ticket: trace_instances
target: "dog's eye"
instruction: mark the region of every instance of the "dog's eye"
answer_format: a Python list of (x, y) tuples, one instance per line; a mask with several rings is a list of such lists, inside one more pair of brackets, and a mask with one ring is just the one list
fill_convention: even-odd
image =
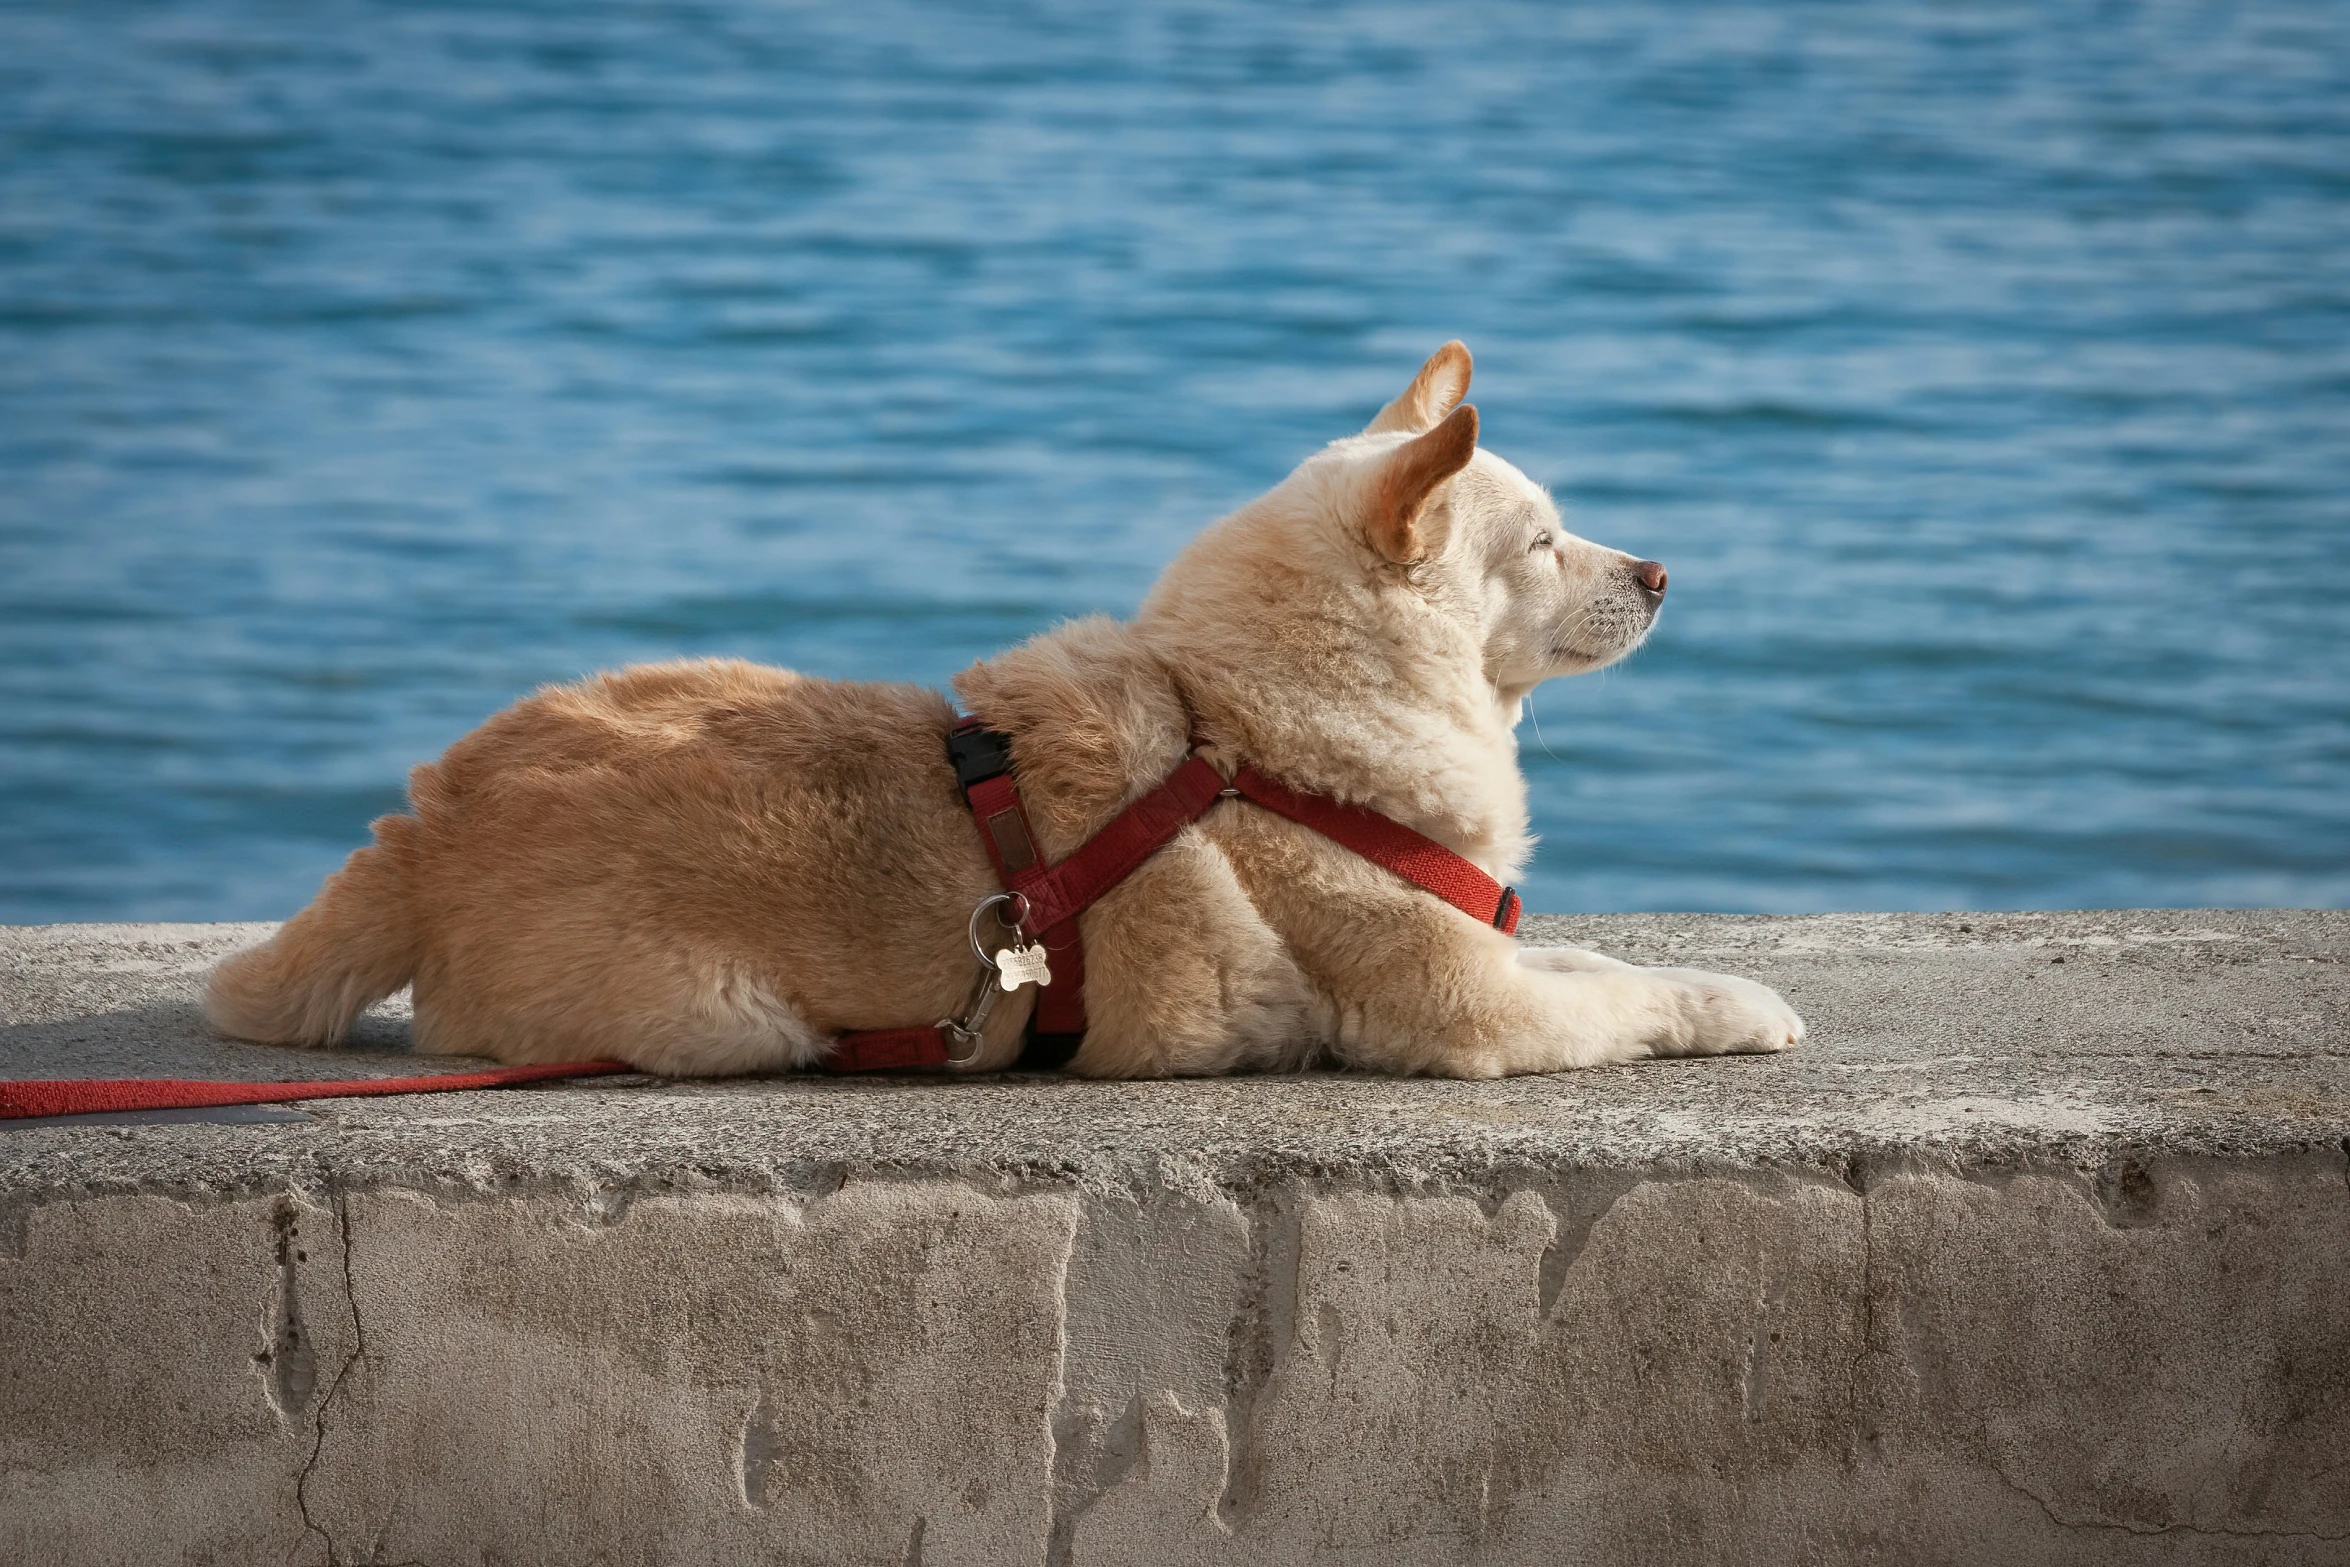
[(1547, 535), (1537, 535), (1529, 546), (1529, 553), (1539, 552), (1551, 548), (1553, 543), (1551, 537)]

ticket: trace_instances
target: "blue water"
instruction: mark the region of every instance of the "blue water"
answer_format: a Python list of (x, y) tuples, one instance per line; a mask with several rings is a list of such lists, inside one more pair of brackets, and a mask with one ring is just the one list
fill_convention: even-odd
[(1673, 597), (1650, 648), (1618, 671), (1548, 688), (1524, 737), (1543, 846), (1528, 892), (1536, 909), (2350, 904), (2350, 11), (2340, 4), (1254, 6), (294, 5), (221, 2), (0, 8), (0, 920), (282, 916), (400, 799), (402, 772), (534, 684), (629, 660), (729, 652), (829, 675), (930, 681), (1066, 615), (1130, 609), (1184, 537), (1368, 415), (1448, 335), (1470, 341), (1488, 443), (1555, 488), (1577, 531), (1670, 564)]

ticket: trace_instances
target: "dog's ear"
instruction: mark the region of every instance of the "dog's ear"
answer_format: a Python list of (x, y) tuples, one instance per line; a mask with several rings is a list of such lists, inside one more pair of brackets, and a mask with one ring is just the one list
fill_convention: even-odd
[(1363, 433), (1405, 432), (1414, 434), (1427, 431), (1453, 411), (1467, 393), (1472, 373), (1472, 359), (1464, 344), (1456, 339), (1440, 347), (1424, 364), (1405, 391), (1383, 408)]
[(1384, 458), (1370, 485), (1366, 535), (1371, 545), (1391, 563), (1412, 564), (1429, 558), (1443, 543), (1426, 528), (1424, 513), (1436, 489), (1464, 469), (1474, 455), (1479, 425), (1476, 407), (1463, 404), (1430, 430), (1401, 445)]

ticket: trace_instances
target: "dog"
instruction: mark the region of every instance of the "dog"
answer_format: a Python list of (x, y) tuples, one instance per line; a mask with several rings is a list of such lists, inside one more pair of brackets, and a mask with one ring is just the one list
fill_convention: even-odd
[[(524, 1063), (604, 1057), (672, 1077), (819, 1067), (844, 1033), (950, 1017), (973, 993), (975, 911), (1004, 890), (946, 754), (959, 715), (941, 693), (906, 685), (830, 681), (733, 660), (636, 666), (533, 693), (410, 774), (411, 814), (392, 815), (272, 940), (227, 959), (208, 979), (207, 1014), (228, 1035), (284, 1045), (330, 1045), (369, 1004), (411, 985), (417, 1049)], [(1064, 624), (956, 676), (954, 692), (1008, 747), (1037, 853), (1056, 864), (1194, 754), (1228, 778), (1244, 764), (1290, 788), (1382, 814), (1505, 882), (1533, 848), (1513, 730), (1535, 685), (1618, 662), (1645, 640), (1666, 594), (1663, 567), (1567, 534), (1547, 493), (1478, 443), (1469, 352), (1457, 341), (1440, 348), (1362, 433), (1335, 441), (1181, 551), (1129, 623), (1093, 616)], [(1784, 1050), (1805, 1026), (1778, 994), (1752, 980), (1520, 943), (1316, 831), (1245, 799), (1218, 799), (1082, 914), (1084, 1033), (1067, 1069), (1090, 1078), (1133, 1078), (1336, 1066), (1481, 1079), (1664, 1057)], [(988, 1015), (950, 1071), (995, 1072), (1019, 1061), (1038, 987), (1027, 985)]]

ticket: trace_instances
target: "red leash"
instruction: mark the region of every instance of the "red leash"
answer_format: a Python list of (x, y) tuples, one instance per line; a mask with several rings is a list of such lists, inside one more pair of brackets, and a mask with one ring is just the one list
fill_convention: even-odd
[(336, 1081), (250, 1082), (169, 1079), (0, 1081), (0, 1119), (283, 1102), (316, 1098), (338, 1098), (492, 1088), (551, 1079), (635, 1072), (640, 1069), (613, 1060), (516, 1066), (472, 1072)]

